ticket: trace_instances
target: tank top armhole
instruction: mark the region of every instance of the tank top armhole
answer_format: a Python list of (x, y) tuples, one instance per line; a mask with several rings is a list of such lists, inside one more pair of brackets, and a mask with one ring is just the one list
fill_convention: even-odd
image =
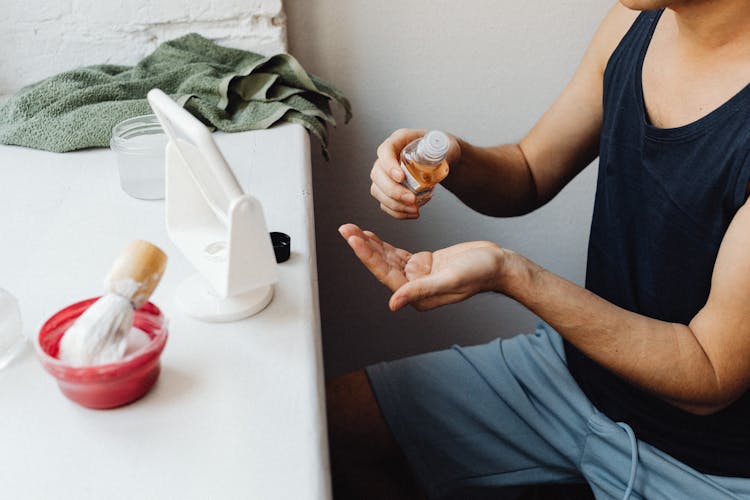
[(629, 49), (628, 45), (632, 37), (636, 37), (642, 30), (650, 30), (651, 24), (658, 18), (661, 11), (644, 11), (639, 14), (625, 33), (609, 57), (605, 66), (604, 73), (605, 81), (607, 78), (607, 74), (611, 66), (615, 64), (624, 51)]

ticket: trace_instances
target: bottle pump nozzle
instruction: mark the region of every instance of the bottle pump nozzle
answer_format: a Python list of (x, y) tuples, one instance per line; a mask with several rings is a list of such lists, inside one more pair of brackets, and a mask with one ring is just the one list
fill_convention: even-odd
[(437, 161), (443, 159), (448, 152), (449, 144), (448, 136), (444, 133), (436, 130), (432, 130), (427, 133), (420, 141), (417, 148), (417, 154), (426, 159)]

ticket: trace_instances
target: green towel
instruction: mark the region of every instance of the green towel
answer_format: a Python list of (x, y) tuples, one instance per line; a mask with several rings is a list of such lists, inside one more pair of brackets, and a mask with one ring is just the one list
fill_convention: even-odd
[(332, 85), (306, 72), (295, 58), (286, 53), (267, 57), (247, 51), (219, 46), (197, 34), (189, 34), (164, 43), (134, 67), (107, 65), (90, 66), (62, 73), (22, 89), (0, 107), (0, 143), (17, 145), (57, 152), (63, 152), (93, 147), (108, 147), (112, 128), (123, 119), (151, 113), (145, 94), (152, 88), (159, 88), (208, 125), (229, 132), (263, 129), (280, 122), (294, 122), (304, 126), (320, 140), (325, 154), (327, 142), (327, 124), (336, 125), (329, 105), (332, 100), (344, 108), (347, 123), (352, 116), (349, 101)]

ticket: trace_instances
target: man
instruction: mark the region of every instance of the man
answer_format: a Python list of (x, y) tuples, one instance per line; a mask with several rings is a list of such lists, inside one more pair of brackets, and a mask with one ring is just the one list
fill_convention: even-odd
[[(467, 492), (519, 484), (587, 481), (597, 498), (750, 498), (750, 233), (750, 207), (745, 203), (750, 175), (750, 3), (745, 0), (622, 0), (604, 19), (570, 84), (520, 144), (482, 148), (454, 138), (449, 157), (451, 172), (442, 185), (479, 212), (496, 216), (522, 215), (545, 204), (598, 155), (600, 165), (588, 253), (586, 289), (570, 283), (516, 253), (487, 241), (464, 243), (433, 252), (410, 254), (349, 223), (340, 232), (371, 273), (394, 292), (388, 303), (393, 312), (408, 305), (424, 310), (462, 301), (480, 292), (498, 292), (517, 300), (544, 320), (535, 333), (468, 348), (458, 348), (373, 366), (329, 383), (329, 420), (334, 486), (342, 498), (413, 498), (419, 488), (432, 497), (463, 497)], [(420, 131), (398, 130), (379, 147), (370, 190), (384, 212), (401, 219), (419, 217), (413, 195), (400, 184), (397, 154)]]

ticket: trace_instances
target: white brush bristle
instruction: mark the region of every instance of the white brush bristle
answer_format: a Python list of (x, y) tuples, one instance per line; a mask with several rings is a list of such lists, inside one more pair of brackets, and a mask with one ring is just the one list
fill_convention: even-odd
[(130, 301), (126, 298), (116, 294), (107, 294), (92, 304), (71, 326), (63, 336), (60, 342), (59, 359), (72, 366), (86, 366), (104, 364), (114, 362), (123, 358), (127, 345), (127, 336), (132, 327), (134, 311)]

